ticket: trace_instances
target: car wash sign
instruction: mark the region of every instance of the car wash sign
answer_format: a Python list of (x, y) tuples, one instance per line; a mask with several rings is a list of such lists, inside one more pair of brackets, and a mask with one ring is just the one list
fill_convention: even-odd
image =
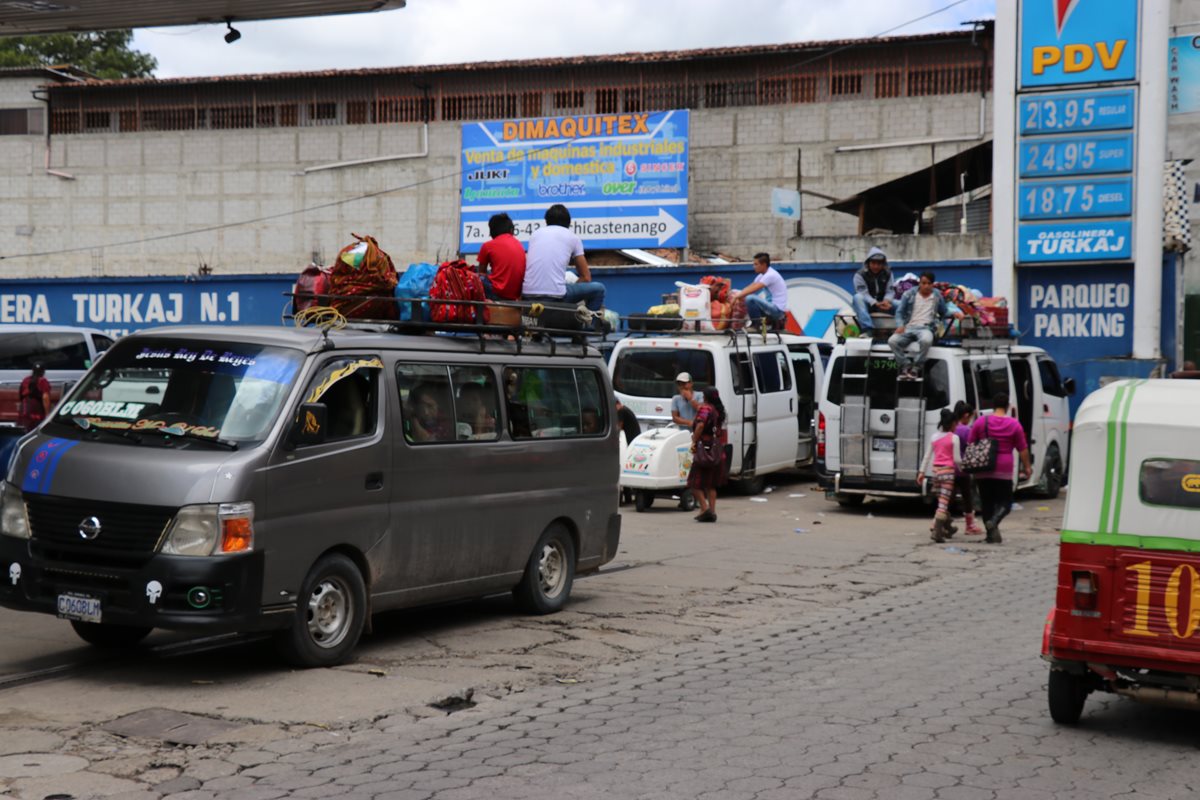
[(503, 211), (514, 220), (516, 237), (524, 243), (542, 225), (547, 207), (560, 202), (571, 212), (572, 228), (589, 249), (685, 247), (687, 243), (687, 204), (689, 112), (684, 110), (651, 113), (621, 113), (478, 122), (465, 124), (462, 133), (461, 253), (476, 253), (489, 237), (488, 218)]
[(1017, 237), (1015, 255), (1019, 264), (1074, 263), (1129, 261), (1133, 257), (1134, 161), (1138, 65), (1137, 52), (1139, 3), (1135, 0), (1020, 0), (1019, 80), (1017, 102)]

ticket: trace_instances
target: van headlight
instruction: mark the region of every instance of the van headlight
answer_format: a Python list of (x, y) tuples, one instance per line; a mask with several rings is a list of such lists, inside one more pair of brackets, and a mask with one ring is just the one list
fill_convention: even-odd
[(30, 531), (24, 502), (20, 492), (16, 487), (9, 483), (0, 481), (0, 534), (22, 539), (30, 539)]
[(163, 554), (190, 556), (206, 556), (230, 553), (246, 552), (253, 549), (253, 527), (254, 505), (251, 501), (238, 503), (193, 505), (183, 507), (177, 512), (161, 548)]

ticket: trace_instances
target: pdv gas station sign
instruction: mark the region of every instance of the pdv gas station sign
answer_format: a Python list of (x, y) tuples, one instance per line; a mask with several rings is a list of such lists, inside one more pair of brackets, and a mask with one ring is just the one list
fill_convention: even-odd
[[(1017, 105), (1017, 223), (1016, 260), (1020, 264), (1128, 261), (1133, 256), (1134, 167), (1137, 88), (1094, 89), (1099, 84), (1137, 80), (1137, 0), (1023, 0), (1020, 9), (1019, 81)], [(1089, 88), (1044, 94), (1041, 88), (1088, 84)]]

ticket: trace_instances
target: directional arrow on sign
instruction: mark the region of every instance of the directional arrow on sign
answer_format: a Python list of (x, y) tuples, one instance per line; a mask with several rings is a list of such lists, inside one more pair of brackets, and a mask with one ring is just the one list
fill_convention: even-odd
[[(609, 216), (576, 218), (572, 220), (572, 230), (586, 242), (656, 239), (660, 246), (684, 228), (684, 223), (660, 207), (655, 216)], [(488, 239), (487, 224), (481, 221), (468, 221), (463, 223), (462, 241), (467, 244), (482, 243)], [(514, 215), (518, 239), (527, 244), (531, 234), (530, 227), (534, 230), (542, 226), (541, 221), (524, 219)]]
[(582, 239), (592, 241), (640, 239), (656, 238), (660, 245), (679, 232), (684, 227), (683, 223), (663, 209), (659, 209), (657, 216), (636, 216), (581, 218), (572, 220), (572, 228)]

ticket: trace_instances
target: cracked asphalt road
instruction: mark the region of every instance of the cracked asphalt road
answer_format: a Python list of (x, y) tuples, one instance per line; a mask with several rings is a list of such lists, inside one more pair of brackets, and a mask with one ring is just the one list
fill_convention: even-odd
[[(121, 680), (94, 679), (92, 691), (162, 693), (195, 698), (170, 706), (246, 722), (236, 733), (191, 748), (117, 737), (97, 727), (124, 705), (96, 702), (110, 711), (87, 724), (66, 722), (68, 712), (32, 725), (30, 703), (0, 696), (0, 748), (20, 717), (23, 749), (83, 761), (0, 783), (14, 798), (43, 798), (49, 794), (179, 800), (222, 798), (600, 798), (1155, 798), (1200, 796), (1195, 715), (1093, 696), (1079, 728), (1056, 728), (1045, 713), (1045, 667), (1037, 658), (1041, 624), (1053, 593), (1056, 511), (1033, 503), (1013, 520), (1003, 548), (959, 542), (941, 548), (927, 543), (924, 514), (878, 506), (870, 518), (775, 494), (767, 504), (731, 501), (717, 526), (688, 526), (679, 514), (630, 515), (622, 562), (636, 567), (582, 580), (569, 612), (531, 621), (485, 604), (427, 622), (410, 635), (376, 634), (357, 663), (339, 670), (281, 674), (265, 664), (217, 671), (216, 685), (198, 690), (187, 681), (229, 662), (229, 653), (200, 656), (191, 663), (165, 662)], [(458, 677), (487, 675), (501, 682), (475, 681), (477, 706), (448, 715), (406, 703), (396, 687), (425, 677), (427, 694), (440, 667)], [(240, 708), (238, 680), (259, 692), (269, 683), (298, 708), (274, 722), (263, 721), (262, 701)], [(356, 710), (339, 719), (313, 725), (305, 691)], [(65, 681), (27, 688), (68, 693)]]

